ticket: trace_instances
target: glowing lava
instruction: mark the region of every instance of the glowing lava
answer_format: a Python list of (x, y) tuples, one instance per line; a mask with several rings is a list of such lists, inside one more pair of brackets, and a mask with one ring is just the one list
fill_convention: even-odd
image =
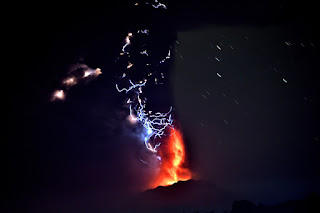
[(172, 130), (171, 135), (166, 142), (161, 144), (161, 149), (159, 149), (159, 154), (161, 158), (162, 162), (160, 166), (160, 169), (158, 177), (154, 183), (153, 182), (153, 187), (171, 185), (179, 181), (184, 181), (188, 180), (192, 178), (191, 172), (187, 166), (186, 158), (186, 154), (184, 145), (182, 135), (178, 130)]

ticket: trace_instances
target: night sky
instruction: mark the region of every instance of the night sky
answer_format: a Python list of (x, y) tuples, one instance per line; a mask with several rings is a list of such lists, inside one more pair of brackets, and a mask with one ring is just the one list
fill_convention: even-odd
[[(320, 180), (319, 72), (319, 41), (317, 8), (312, 1), (305, 1), (301, 4), (284, 1), (213, 1), (209, 4), (201, 0), (192, 2), (186, 1), (163, 1), (169, 10), (159, 10), (145, 6), (135, 7), (133, 1), (118, 1), (114, 3), (94, 1), (85, 3), (56, 1), (41, 3), (17, 3), (14, 13), (16, 18), (7, 23), (9, 37), (5, 41), (10, 47), (8, 51), (10, 68), (6, 72), (3, 84), (8, 83), (3, 91), (8, 98), (3, 99), (5, 104), (5, 161), (8, 169), (5, 182), (8, 192), (5, 212), (109, 212), (112, 207), (120, 205), (143, 190), (153, 176), (151, 168), (142, 164), (138, 159), (146, 155), (142, 144), (134, 135), (134, 130), (125, 121), (128, 111), (122, 106), (125, 98), (116, 91), (115, 86), (118, 68), (115, 62), (128, 32), (146, 28), (153, 32), (151, 49), (158, 58), (166, 55), (167, 47), (173, 46), (171, 61), (160, 70), (168, 77), (166, 86), (149, 90), (150, 99), (161, 110), (173, 105), (176, 120), (184, 135), (190, 168), (197, 178), (206, 180), (231, 193), (234, 199), (247, 199), (259, 203), (271, 204), (291, 199), (299, 199), (311, 192), (320, 192)], [(78, 85), (69, 90), (65, 101), (50, 102), (50, 97), (72, 65), (80, 61), (93, 68), (101, 67), (102, 73), (98, 78)]]

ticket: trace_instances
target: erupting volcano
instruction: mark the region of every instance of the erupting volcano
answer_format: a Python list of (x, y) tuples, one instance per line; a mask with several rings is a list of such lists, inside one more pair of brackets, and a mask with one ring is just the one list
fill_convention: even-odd
[(185, 181), (191, 179), (192, 175), (188, 167), (186, 159), (186, 153), (182, 135), (178, 130), (172, 129), (170, 136), (166, 142), (161, 144), (161, 149), (159, 149), (159, 155), (162, 160), (159, 171), (158, 176), (154, 182), (153, 182), (151, 187), (154, 188), (158, 186), (166, 186), (171, 185), (179, 181)]

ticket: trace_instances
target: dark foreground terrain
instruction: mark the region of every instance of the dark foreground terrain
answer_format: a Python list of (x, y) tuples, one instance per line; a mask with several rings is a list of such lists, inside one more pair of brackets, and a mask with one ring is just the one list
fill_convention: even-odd
[[(211, 213), (215, 212), (230, 213), (316, 213), (320, 212), (320, 196), (316, 193), (311, 193), (299, 200), (290, 200), (272, 205), (258, 204), (248, 200), (232, 200), (233, 195), (206, 181), (200, 181), (191, 180), (187, 181), (181, 181), (171, 186), (164, 187), (162, 186), (143, 192), (138, 199), (133, 202), (141, 208), (133, 212), (170, 212)], [(140, 207), (144, 205), (144, 209)]]

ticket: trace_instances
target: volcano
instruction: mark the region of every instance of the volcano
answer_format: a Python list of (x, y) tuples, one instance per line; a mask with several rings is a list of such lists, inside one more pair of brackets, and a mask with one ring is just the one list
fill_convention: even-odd
[(221, 207), (230, 206), (231, 202), (231, 194), (226, 191), (207, 181), (203, 180), (197, 180), (192, 179), (185, 181), (179, 181), (171, 185), (165, 186), (159, 186), (153, 189), (147, 190), (139, 194), (135, 204), (141, 205), (147, 208), (151, 208), (155, 207), (164, 209), (171, 208), (177, 209), (194, 208), (204, 208)]

